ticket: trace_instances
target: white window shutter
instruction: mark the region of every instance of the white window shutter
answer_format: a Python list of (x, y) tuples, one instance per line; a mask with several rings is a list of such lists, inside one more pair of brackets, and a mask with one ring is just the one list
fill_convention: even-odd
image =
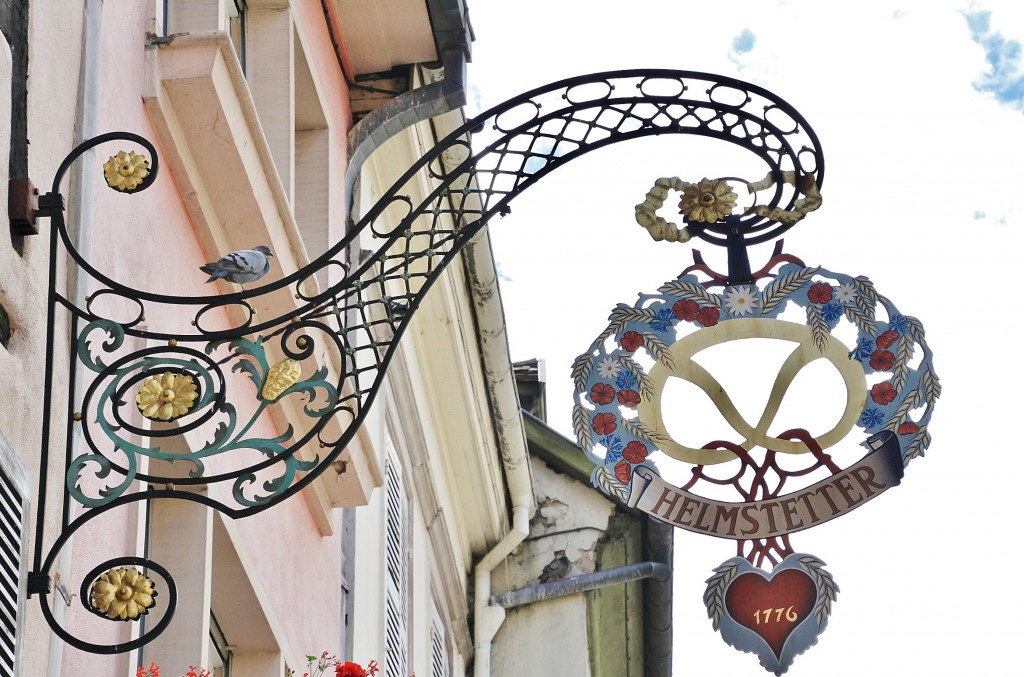
[(4, 435), (0, 432), (0, 677), (10, 677), (16, 674), (18, 659), (24, 602), (26, 597), (27, 543), (25, 532), (28, 522), (28, 504), (29, 481), (27, 472)]
[(432, 607), (430, 638), (431, 662), (431, 677), (451, 677), (450, 664), (447, 648), (447, 634), (435, 602)]
[(385, 486), (386, 513), (385, 544), (386, 566), (385, 635), (386, 654), (384, 664), (384, 677), (409, 677), (408, 658), (409, 639), (408, 634), (409, 601), (408, 596), (408, 539), (407, 532), (408, 510), (401, 468), (390, 437), (386, 436), (387, 456)]

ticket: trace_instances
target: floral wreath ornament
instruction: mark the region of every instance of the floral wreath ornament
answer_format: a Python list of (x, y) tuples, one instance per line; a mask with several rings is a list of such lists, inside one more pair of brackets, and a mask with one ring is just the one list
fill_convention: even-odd
[[(905, 466), (931, 444), (928, 428), (940, 388), (921, 322), (897, 309), (869, 280), (806, 265), (777, 248), (775, 257), (749, 281), (733, 282), (707, 268), (695, 251), (696, 264), (630, 305), (619, 303), (611, 312), (608, 326), (573, 363), (574, 396), (573, 427), (578, 445), (595, 466), (591, 482), (603, 492), (680, 528), (736, 541), (738, 556), (725, 562), (708, 581), (705, 603), (714, 626), (736, 648), (758, 654), (765, 669), (781, 674), (823, 632), (839, 588), (817, 557), (791, 549), (790, 535), (847, 513), (901, 482)], [(758, 421), (744, 420), (725, 387), (694, 358), (710, 346), (747, 338), (771, 338), (790, 346)], [(802, 428), (777, 432), (774, 423), (786, 394), (802, 370), (822, 359), (840, 376), (846, 391), (842, 412), (830, 429), (815, 435)], [(637, 211), (637, 219), (657, 239), (685, 241), (685, 232), (655, 215), (671, 189), (682, 193), (680, 209), (690, 224), (731, 217), (736, 195), (722, 178), (691, 183), (660, 178)], [(734, 432), (729, 438), (694, 447), (674, 439), (665, 422), (663, 394), (672, 378), (688, 382), (708, 396)], [(784, 213), (756, 205), (746, 210), (774, 220), (800, 219), (822, 202), (813, 181), (789, 172), (747, 185), (753, 193), (778, 179), (798, 186), (804, 196)], [(859, 430), (868, 454), (844, 469), (827, 453)], [(662, 480), (654, 458), (693, 465), (692, 478), (680, 488)], [(713, 485), (718, 496), (731, 486), (739, 501), (720, 501), (698, 492)], [(678, 408), (672, 411), (677, 430), (692, 422)], [(769, 574), (758, 568), (765, 563), (775, 565)], [(777, 458), (791, 456), (785, 470)], [(839, 336), (856, 336), (849, 346)], [(707, 273), (711, 279), (700, 280), (694, 272)]]
[[(657, 214), (668, 197), (669, 189), (681, 192), (680, 211), (687, 221), (698, 223), (712, 223), (734, 212), (737, 196), (725, 179), (703, 179), (697, 183), (686, 182), (676, 177), (663, 177), (656, 180), (643, 202), (635, 206), (635, 218), (638, 224), (645, 228), (655, 241), (688, 242), (693, 235), (688, 227), (680, 228)], [(800, 176), (794, 171), (768, 172), (765, 178), (759, 181), (745, 183), (748, 193), (753, 194), (773, 187), (780, 182), (794, 187), (803, 197), (796, 199), (791, 210), (756, 204), (747, 209), (749, 213), (791, 226), (822, 205), (822, 198), (813, 173)]]

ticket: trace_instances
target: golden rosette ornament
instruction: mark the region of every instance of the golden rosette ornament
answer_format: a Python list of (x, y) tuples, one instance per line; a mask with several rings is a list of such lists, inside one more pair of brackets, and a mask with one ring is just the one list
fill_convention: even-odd
[(111, 156), (103, 166), (104, 174), (107, 183), (111, 188), (122, 191), (130, 192), (136, 189), (143, 180), (149, 175), (150, 168), (149, 162), (145, 156), (131, 151), (120, 151), (117, 155)]
[(724, 180), (703, 178), (699, 183), (684, 183), (680, 205), (680, 213), (686, 216), (688, 220), (695, 222), (713, 223), (731, 214), (736, 205), (737, 196), (732, 190), (731, 186)]
[(136, 401), (141, 414), (150, 419), (167, 421), (187, 413), (198, 397), (196, 386), (190, 375), (171, 372), (164, 372), (163, 374), (149, 378), (140, 386)]
[(90, 605), (94, 610), (112, 620), (137, 620), (140, 615), (145, 615), (154, 604), (155, 589), (152, 580), (133, 567), (112, 568), (100, 575), (93, 583), (90, 589)]

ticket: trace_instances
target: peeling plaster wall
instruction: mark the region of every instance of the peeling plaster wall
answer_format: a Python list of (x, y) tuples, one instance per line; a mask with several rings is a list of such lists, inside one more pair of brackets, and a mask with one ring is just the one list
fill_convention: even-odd
[(595, 570), (595, 553), (598, 540), (604, 535), (615, 506), (591, 488), (554, 471), (541, 460), (531, 459), (538, 510), (531, 522), (530, 535), (523, 543), (495, 572), (493, 588), (495, 594), (537, 584), (543, 568), (563, 551), (571, 564), (567, 577), (590, 573)]
[[(564, 552), (570, 564), (566, 578), (595, 572), (597, 544), (605, 537), (615, 506), (591, 488), (554, 471), (541, 460), (532, 457), (531, 462), (538, 510), (531, 522), (530, 535), (510, 557), (494, 571), (493, 594), (537, 585), (545, 567)], [(591, 675), (588, 652), (586, 595), (580, 594), (510, 609), (505, 623), (495, 637), (492, 652), (493, 675), (546, 674), (556, 665), (560, 675)], [(547, 651), (531, 650), (544, 647)]]

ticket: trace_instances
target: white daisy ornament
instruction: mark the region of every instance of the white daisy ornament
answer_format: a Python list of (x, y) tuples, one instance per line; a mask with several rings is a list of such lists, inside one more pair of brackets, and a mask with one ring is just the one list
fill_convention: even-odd
[(725, 305), (729, 313), (734, 316), (739, 316), (752, 315), (757, 305), (757, 293), (755, 289), (747, 286), (737, 286), (726, 289), (725, 296)]

